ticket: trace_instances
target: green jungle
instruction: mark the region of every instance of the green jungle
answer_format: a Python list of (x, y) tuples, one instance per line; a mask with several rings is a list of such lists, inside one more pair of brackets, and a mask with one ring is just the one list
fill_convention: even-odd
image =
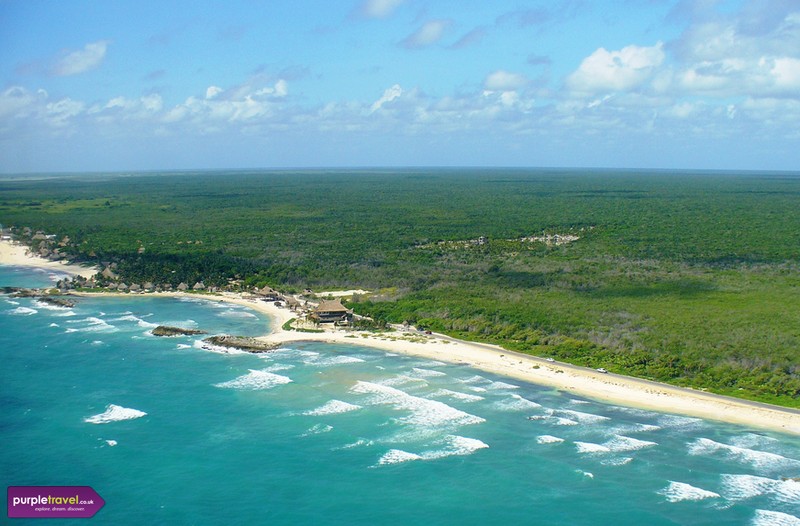
[(791, 407), (800, 407), (800, 174), (785, 173), (535, 169), (439, 169), (331, 170), (92, 174), (0, 179), (0, 223), (70, 237), (66, 251), (73, 259), (115, 265), (120, 278), (130, 283), (150, 281), (225, 284), (236, 277), (247, 287), (269, 285), (283, 291), (363, 288), (372, 293), (355, 297), (349, 306), (379, 322), (404, 322), (469, 340), (501, 344), (505, 348), (566, 362)]

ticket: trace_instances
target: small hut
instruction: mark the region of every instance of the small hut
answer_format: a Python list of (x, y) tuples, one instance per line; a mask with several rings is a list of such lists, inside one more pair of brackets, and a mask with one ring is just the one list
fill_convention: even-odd
[(205, 290), (206, 288), (203, 282), (201, 281), (197, 281), (192, 288), (193, 290), (197, 291), (201, 290)]
[(184, 281), (177, 286), (177, 290), (183, 292), (187, 291), (189, 288), (188, 283), (187, 285)]
[(262, 288), (257, 290), (256, 293), (260, 299), (267, 301), (275, 301), (280, 299), (280, 294), (269, 286), (265, 286)]

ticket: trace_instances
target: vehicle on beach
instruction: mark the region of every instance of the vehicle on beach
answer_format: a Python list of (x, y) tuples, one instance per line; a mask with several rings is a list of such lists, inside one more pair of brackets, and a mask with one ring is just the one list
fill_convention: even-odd
[(597, 368), (596, 371), (600, 373), (606, 374), (609, 372), (606, 369), (601, 367), (602, 368)]

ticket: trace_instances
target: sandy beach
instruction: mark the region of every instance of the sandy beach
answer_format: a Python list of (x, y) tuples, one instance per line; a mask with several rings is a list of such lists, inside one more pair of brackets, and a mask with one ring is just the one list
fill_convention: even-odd
[(87, 267), (70, 264), (64, 261), (51, 261), (32, 254), (27, 253), (28, 248), (26, 246), (5, 240), (0, 240), (0, 264), (13, 266), (41, 268), (60, 272), (71, 275), (78, 275), (89, 278), (97, 273), (98, 269), (94, 267)]
[[(314, 333), (283, 330), (283, 325), (297, 315), (287, 308), (277, 306), (272, 302), (244, 298), (236, 293), (210, 294), (197, 294), (178, 292), (161, 292), (152, 295), (174, 297), (185, 296), (232, 303), (253, 309), (272, 319), (272, 332), (259, 338), (265, 342), (284, 343), (311, 341), (363, 346), (400, 354), (412, 355), (471, 367), (527, 382), (551, 387), (596, 400), (627, 406), (673, 413), (738, 424), (755, 428), (800, 435), (800, 411), (747, 401), (610, 373), (601, 373), (594, 370), (546, 360), (506, 350), (498, 346), (463, 341), (435, 333), (430, 335), (400, 329), (386, 333), (374, 333), (341, 329), (331, 329)], [(26, 255), (24, 247), (4, 242), (0, 246), (0, 264), (43, 267), (68, 272), (93, 274), (95, 270), (48, 261)], [(103, 295), (129, 296), (121, 293), (74, 293), (81, 296)]]

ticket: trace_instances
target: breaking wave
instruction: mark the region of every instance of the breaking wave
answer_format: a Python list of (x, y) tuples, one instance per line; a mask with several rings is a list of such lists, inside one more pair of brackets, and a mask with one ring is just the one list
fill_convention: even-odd
[(334, 399), (313, 410), (305, 411), (302, 415), (315, 416), (338, 414), (354, 411), (362, 408), (361, 406)]
[(109, 404), (104, 412), (84, 419), (84, 422), (95, 424), (104, 424), (112, 422), (135, 419), (148, 415), (145, 412), (130, 408), (127, 408), (113, 404)]
[(702, 489), (685, 483), (671, 481), (668, 486), (658, 492), (666, 498), (668, 502), (674, 503), (686, 501), (698, 501), (713, 498), (720, 498), (719, 494), (714, 492)]
[(215, 387), (224, 388), (248, 390), (261, 390), (270, 389), (274, 387), (292, 382), (291, 378), (262, 370), (251, 370), (248, 374), (239, 377), (230, 381), (214, 384)]

